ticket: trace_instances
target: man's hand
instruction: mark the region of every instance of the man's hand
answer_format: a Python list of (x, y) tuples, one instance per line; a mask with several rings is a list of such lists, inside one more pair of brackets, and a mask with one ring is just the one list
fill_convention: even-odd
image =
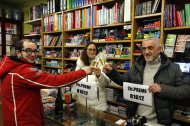
[(160, 93), (161, 91), (161, 86), (159, 84), (155, 83), (153, 85), (152, 83), (149, 87), (149, 91), (153, 93)]
[(83, 69), (86, 73), (88, 75), (92, 73), (92, 67), (86, 66), (80, 69)]
[(103, 72), (107, 74), (108, 73), (113, 69), (110, 64), (105, 64), (105, 66), (103, 68)]

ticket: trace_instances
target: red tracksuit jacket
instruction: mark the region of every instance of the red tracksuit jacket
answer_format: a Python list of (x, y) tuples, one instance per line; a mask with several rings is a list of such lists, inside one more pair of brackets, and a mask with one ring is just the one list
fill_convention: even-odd
[(41, 99), (40, 90), (40, 89), (45, 88), (49, 88), (65, 86), (75, 82), (78, 81), (86, 76), (86, 74), (84, 70), (80, 70), (70, 73), (66, 74), (54, 75), (43, 72), (33, 67), (33, 65), (31, 64), (24, 63), (18, 59), (5, 56), (1, 62), (0, 63), (1, 93), (2, 101), (3, 123), (4, 126), (43, 126), (44, 124), (44, 111)]

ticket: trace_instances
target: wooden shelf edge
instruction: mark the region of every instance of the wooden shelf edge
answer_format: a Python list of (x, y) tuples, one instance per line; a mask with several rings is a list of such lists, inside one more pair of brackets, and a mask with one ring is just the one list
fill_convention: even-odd
[(179, 30), (190, 29), (190, 26), (177, 26), (175, 27), (165, 27), (164, 29), (165, 31), (169, 31), (172, 30), (170, 31), (175, 30)]
[(105, 41), (93, 41), (93, 42), (98, 44), (99, 43), (130, 43), (132, 41), (127, 39), (125, 40), (119, 40)]
[(44, 35), (49, 34), (56, 34), (61, 33), (62, 35), (62, 31), (52, 31), (48, 32), (43, 32)]
[(119, 26), (130, 25), (132, 23), (130, 22), (122, 22), (124, 23), (111, 24), (102, 25), (98, 26), (93, 26), (94, 30), (96, 28), (100, 28), (111, 27), (115, 27)]
[(64, 58), (64, 60), (71, 61), (77, 61), (78, 58)]
[(107, 60), (130, 60), (130, 58), (123, 58), (119, 57), (121, 58), (113, 57), (107, 57)]
[(89, 30), (90, 30), (89, 26), (88, 28), (82, 28), (72, 29), (64, 30), (64, 32), (69, 32), (76, 31)]
[(43, 48), (62, 48), (62, 46), (43, 46)]
[(86, 46), (84, 45), (69, 45), (71, 46), (68, 45), (63, 46), (66, 48), (79, 48), (77, 47), (81, 48)]
[(26, 21), (25, 20), (24, 24), (34, 24), (39, 23), (40, 25), (41, 21), (42, 18), (39, 18), (37, 19)]
[(25, 34), (24, 37), (32, 37), (37, 36), (41, 36), (41, 34)]
[(147, 18), (152, 17), (161, 16), (161, 13), (152, 13), (154, 14), (149, 14), (137, 16), (135, 16), (135, 19)]
[(55, 58), (43, 57), (43, 59), (47, 59), (56, 60), (62, 60), (62, 58)]

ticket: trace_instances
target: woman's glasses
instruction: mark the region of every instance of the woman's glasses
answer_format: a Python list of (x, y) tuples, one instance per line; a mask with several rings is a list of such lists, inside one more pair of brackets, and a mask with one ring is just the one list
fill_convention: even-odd
[(24, 49), (20, 50), (26, 52), (26, 54), (31, 55), (33, 53), (36, 55), (40, 54), (39, 53), (39, 51), (37, 49), (33, 50), (29, 48)]
[(91, 51), (95, 52), (98, 50), (90, 48), (86, 50), (93, 52)]

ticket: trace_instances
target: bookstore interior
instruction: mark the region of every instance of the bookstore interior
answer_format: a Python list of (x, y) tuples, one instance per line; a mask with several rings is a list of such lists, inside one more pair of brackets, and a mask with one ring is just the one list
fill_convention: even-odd
[[(95, 43), (99, 51), (103, 54), (102, 59), (115, 67), (120, 74), (127, 72), (134, 63), (137, 58), (142, 54), (142, 40), (151, 37), (157, 37), (162, 44), (162, 50), (169, 58), (173, 62), (179, 65), (186, 79), (190, 80), (190, 4), (189, 0), (36, 0), (2, 0), (0, 3), (0, 61), (3, 59), (4, 55), (9, 56), (15, 55), (15, 43), (24, 38), (33, 40), (38, 45), (39, 53), (36, 60), (36, 68), (49, 73), (54, 74), (68, 73), (75, 70), (77, 60), (86, 44), (90, 42)], [(62, 118), (59, 120), (54, 112), (56, 100), (52, 101), (48, 90), (42, 91), (42, 100), (44, 107), (46, 126), (55, 125), (60, 125), (83, 126), (88, 125), (90, 119), (93, 125), (102, 126), (122, 126), (120, 125), (132, 126), (132, 123), (137, 124), (144, 121), (142, 117), (134, 117), (132, 120), (127, 119), (126, 113), (128, 100), (123, 98), (123, 87), (112, 82), (105, 88), (106, 100), (108, 107), (105, 112), (96, 112), (93, 120), (84, 112), (89, 108), (84, 106), (80, 107), (76, 105), (75, 96), (72, 92), (72, 87), (61, 87), (61, 99), (64, 101), (63, 108), (65, 112)], [(174, 122), (178, 125), (184, 126), (190, 124), (190, 100), (176, 102), (174, 115), (173, 116)], [(78, 95), (85, 94), (85, 89), (80, 88)], [(82, 112), (75, 111), (76, 108), (83, 108)], [(123, 124), (123, 123), (131, 120), (131, 125)], [(86, 105), (87, 105), (90, 94), (86, 98)], [(59, 94), (60, 90), (56, 90), (57, 94)], [(95, 61), (99, 62), (100, 58)], [(97, 90), (95, 93), (99, 93)], [(95, 119), (96, 123), (93, 123)]]

